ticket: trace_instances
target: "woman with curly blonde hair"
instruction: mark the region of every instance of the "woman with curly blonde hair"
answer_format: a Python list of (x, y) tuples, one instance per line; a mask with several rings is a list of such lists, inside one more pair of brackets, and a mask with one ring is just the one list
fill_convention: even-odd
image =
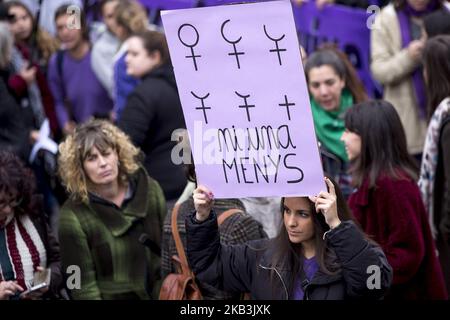
[[(160, 284), (160, 246), (162, 230), (166, 207), (162, 191), (157, 182), (148, 176), (145, 170), (136, 161), (139, 151), (122, 131), (107, 121), (101, 120), (91, 120), (75, 129), (59, 147), (59, 174), (70, 196), (61, 209), (59, 237), (61, 243), (62, 261), (64, 268), (73, 265), (79, 266), (81, 270), (81, 288), (70, 292), (73, 299), (150, 299), (158, 296)], [(138, 242), (145, 236), (149, 249)]]

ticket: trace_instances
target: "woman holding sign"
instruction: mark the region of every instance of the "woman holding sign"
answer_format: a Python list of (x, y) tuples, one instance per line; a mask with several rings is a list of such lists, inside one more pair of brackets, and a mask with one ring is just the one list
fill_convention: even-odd
[(252, 299), (262, 300), (279, 299), (330, 299), (365, 298), (380, 299), (389, 287), (392, 276), (392, 271), (381, 249), (367, 238), (354, 223), (341, 192), (336, 184), (325, 178), (329, 192), (323, 191), (316, 197), (296, 197), (284, 198), (282, 202), (282, 214), (284, 222), (277, 237), (273, 239), (251, 241), (244, 245), (228, 246), (220, 244), (216, 214), (213, 210), (213, 195), (205, 186), (199, 186), (193, 193), (196, 212), (186, 218), (187, 239), (187, 252), (190, 264), (198, 279), (230, 292), (250, 292)]
[(387, 297), (394, 299), (446, 299), (447, 295), (441, 269), (435, 253), (435, 246), (431, 233), (427, 215), (416, 181), (417, 177), (417, 170), (414, 159), (408, 154), (405, 134), (398, 114), (390, 103), (383, 101), (373, 101), (356, 105), (347, 112), (345, 118), (346, 130), (342, 136), (351, 165), (352, 183), (357, 189), (350, 198), (349, 203), (352, 211), (366, 233), (372, 236), (374, 240), (380, 243), (394, 271), (393, 285)]
[(339, 183), (346, 197), (351, 193), (350, 184), (350, 177), (346, 174), (348, 161), (344, 145), (339, 139), (344, 131), (344, 122), (341, 115), (355, 103), (365, 101), (367, 97), (363, 86), (350, 62), (345, 55), (345, 54), (331, 47), (327, 47), (313, 53), (308, 59), (305, 68), (315, 129), (317, 137), (321, 144), (320, 151), (325, 172), (335, 178)]

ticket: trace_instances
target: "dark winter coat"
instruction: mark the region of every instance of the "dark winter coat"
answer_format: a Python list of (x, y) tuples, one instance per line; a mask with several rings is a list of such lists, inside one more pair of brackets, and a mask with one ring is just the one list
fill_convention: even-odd
[(438, 235), (436, 241), (436, 245), (439, 252), (439, 258), (446, 283), (447, 291), (448, 293), (450, 290), (450, 117), (447, 117), (443, 122), (439, 143), (438, 162), (435, 177), (435, 181), (433, 197), (435, 214), (434, 219), (435, 226), (438, 226)]
[(53, 298), (61, 298), (61, 290), (64, 286), (63, 281), (63, 274), (61, 264), (60, 249), (59, 244), (53, 232), (46, 221), (46, 218), (42, 208), (39, 214), (34, 214), (29, 216), (34, 225), (43, 243), (46, 250), (47, 256), (47, 268), (50, 268), (51, 272), (51, 278), (49, 290), (44, 297)]
[[(273, 240), (255, 240), (243, 245), (229, 246), (221, 245), (217, 225), (216, 216), (213, 212), (206, 221), (199, 223), (195, 220), (195, 214), (186, 218), (187, 242), (187, 255), (191, 266), (198, 279), (230, 292), (250, 292), (253, 300), (266, 300), (291, 299), (293, 294), (287, 290), (289, 286), (286, 282), (292, 270), (287, 266), (271, 267), (271, 261), (274, 251)], [(310, 282), (304, 287), (305, 299), (320, 300), (336, 300), (352, 298), (381, 298), (390, 285), (392, 277), (392, 271), (382, 250), (377, 246), (365, 239), (361, 231), (350, 221), (345, 221), (325, 235), (330, 248), (334, 250), (341, 265), (341, 271), (334, 275), (329, 275), (320, 270), (316, 273)], [(371, 274), (367, 269), (373, 265), (378, 267), (380, 272), (379, 288), (370, 289), (368, 284)]]
[(8, 88), (2, 71), (0, 71), (0, 145), (0, 149), (9, 151), (14, 153), (26, 161), (28, 161), (28, 155), (31, 150), (29, 129), (26, 125), (23, 118), (25, 110), (20, 107)]

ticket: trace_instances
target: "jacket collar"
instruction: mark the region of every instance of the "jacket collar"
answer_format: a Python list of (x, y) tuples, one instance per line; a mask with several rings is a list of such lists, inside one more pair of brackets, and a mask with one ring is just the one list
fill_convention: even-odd
[(380, 187), (382, 188), (387, 185), (392, 186), (393, 181), (400, 180), (405, 180), (409, 181), (413, 179), (404, 171), (402, 170), (397, 170), (395, 173), (397, 177), (395, 178), (386, 173), (381, 172), (375, 182), (375, 186), (369, 189), (369, 178), (367, 177), (364, 179), (362, 184), (352, 196), (355, 204), (361, 206), (367, 206), (369, 203), (369, 198), (371, 194), (375, 190)]
[[(276, 272), (279, 276), (285, 288), (287, 284), (285, 279), (288, 279), (289, 274), (293, 272), (291, 267), (286, 265), (280, 265), (273, 267), (270, 264), (270, 258), (273, 253), (273, 249), (271, 246), (272, 242), (271, 241), (261, 258), (259, 266), (265, 269), (271, 269), (276, 270)], [(324, 272), (319, 269), (312, 279), (309, 285), (318, 285), (318, 286), (322, 285), (326, 285), (342, 280), (342, 272), (338, 272), (335, 274), (328, 274)]]
[(135, 190), (132, 199), (121, 209), (113, 204), (102, 201), (90, 201), (89, 206), (98, 216), (115, 237), (123, 235), (133, 224), (136, 220), (144, 218), (147, 214), (148, 203), (149, 199), (147, 198), (148, 188), (149, 187), (145, 172), (143, 169), (139, 169), (137, 173), (130, 178), (130, 183), (135, 183)]
[(165, 63), (165, 64), (159, 66), (154, 69), (147, 74), (143, 76), (142, 80), (145, 81), (146, 79), (153, 78), (164, 80), (173, 88), (178, 91), (175, 78), (173, 70), (173, 66), (169, 63)]

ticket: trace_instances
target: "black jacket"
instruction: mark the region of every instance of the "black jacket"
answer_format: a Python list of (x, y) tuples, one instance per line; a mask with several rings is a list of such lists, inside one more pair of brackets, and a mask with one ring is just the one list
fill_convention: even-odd
[(7, 81), (6, 77), (2, 77), (4, 72), (0, 71), (0, 149), (9, 151), (14, 153), (27, 162), (29, 153), (31, 151), (31, 147), (29, 137), (30, 128), (28, 128), (24, 120), (24, 115), (27, 111), (19, 106), (17, 102), (8, 89), (6, 81)]
[(434, 211), (434, 223), (437, 228), (438, 233), (436, 241), (437, 250), (439, 251), (439, 258), (446, 283), (447, 291), (450, 292), (450, 115), (444, 119), (440, 131), (439, 141), (438, 160), (435, 177), (433, 197)]
[(171, 158), (171, 152), (177, 142), (171, 140), (173, 131), (181, 128), (185, 129), (186, 127), (173, 72), (171, 65), (164, 65), (154, 70), (147, 75), (128, 98), (127, 103), (119, 121), (118, 126), (131, 137), (133, 143), (145, 153), (145, 161), (144, 165), (150, 175), (159, 182), (167, 200), (178, 198), (187, 183), (182, 165), (175, 165)]
[[(291, 298), (286, 281), (290, 272), (289, 267), (283, 266), (271, 268), (270, 261), (273, 251), (273, 240), (257, 240), (249, 242), (245, 245), (229, 246), (220, 245), (215, 213), (213, 213), (204, 223), (196, 223), (193, 214), (186, 219), (187, 239), (187, 253), (189, 262), (197, 278), (219, 288), (232, 292), (250, 292), (253, 300), (274, 300)], [(342, 223), (336, 228), (327, 233), (326, 238), (330, 247), (334, 250), (341, 265), (341, 271), (335, 275), (329, 275), (319, 270), (308, 285), (304, 287), (305, 299), (320, 300), (337, 300), (353, 298), (368, 298), (377, 299), (382, 298), (392, 281), (392, 270), (382, 250), (377, 246), (367, 241), (360, 230), (350, 220)], [(379, 267), (380, 273), (380, 284), (379, 289), (369, 289), (367, 282), (372, 283), (369, 278), (373, 273), (368, 273), (368, 267), (372, 265)], [(271, 280), (271, 272), (277, 275)]]
[(51, 277), (49, 291), (45, 295), (46, 298), (55, 299), (55, 298), (60, 299), (61, 297), (61, 289), (64, 288), (62, 267), (61, 266), (60, 250), (59, 243), (46, 221), (43, 211), (39, 214), (30, 215), (30, 218), (36, 228), (39, 235), (43, 243), (46, 250), (47, 258), (47, 267), (51, 269)]

